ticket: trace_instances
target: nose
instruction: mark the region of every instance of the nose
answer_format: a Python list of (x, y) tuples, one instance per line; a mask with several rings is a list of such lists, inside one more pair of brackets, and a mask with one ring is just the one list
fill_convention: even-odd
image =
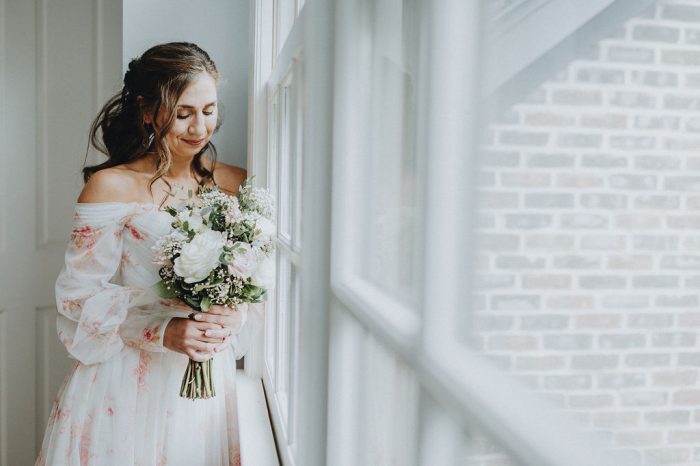
[(207, 134), (204, 115), (200, 114), (201, 113), (196, 113), (194, 118), (190, 121), (192, 122), (188, 129), (189, 133), (196, 136), (201, 137), (205, 136)]

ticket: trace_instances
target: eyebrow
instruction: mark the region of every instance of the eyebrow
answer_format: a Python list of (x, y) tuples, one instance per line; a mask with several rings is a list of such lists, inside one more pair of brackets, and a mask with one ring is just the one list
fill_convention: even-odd
[[(194, 109), (195, 107), (196, 106), (188, 105), (178, 105), (177, 108), (190, 109)], [(203, 107), (205, 108), (214, 105), (216, 105), (216, 102), (210, 102)]]

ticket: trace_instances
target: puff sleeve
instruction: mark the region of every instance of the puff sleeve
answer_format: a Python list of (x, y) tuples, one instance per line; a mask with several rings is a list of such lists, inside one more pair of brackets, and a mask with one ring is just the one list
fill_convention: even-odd
[(267, 289), (267, 300), (260, 303), (249, 303), (241, 308), (243, 314), (240, 329), (231, 336), (231, 342), (236, 360), (245, 356), (244, 368), (245, 372), (249, 377), (258, 378), (262, 376), (264, 357), (264, 332), (266, 312), (271, 309), (275, 294), (275, 261), (274, 256), (265, 259), (255, 274), (255, 282)]
[(84, 364), (92, 364), (106, 361), (121, 351), (125, 344), (149, 351), (164, 351), (162, 340), (165, 327), (172, 317), (152, 311), (152, 304), (158, 302), (158, 296), (148, 287), (140, 288), (120, 285), (112, 282), (120, 264), (123, 244), (122, 231), (134, 207), (133, 203), (112, 203), (76, 204), (73, 216), (71, 236), (65, 255), (65, 263), (55, 283), (58, 337), (65, 346), (71, 356)]

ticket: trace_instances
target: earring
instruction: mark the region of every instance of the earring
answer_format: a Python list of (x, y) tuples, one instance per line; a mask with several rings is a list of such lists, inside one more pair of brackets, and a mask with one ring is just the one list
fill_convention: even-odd
[(148, 137), (147, 141), (143, 141), (142, 146), (146, 148), (150, 147), (154, 139), (154, 133), (150, 133)]

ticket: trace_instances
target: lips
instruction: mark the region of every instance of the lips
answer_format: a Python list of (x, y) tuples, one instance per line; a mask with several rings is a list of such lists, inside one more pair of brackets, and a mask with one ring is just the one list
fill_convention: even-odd
[(198, 146), (202, 144), (205, 140), (205, 138), (201, 138), (203, 139), (195, 140), (191, 140), (183, 139), (183, 141), (189, 145), (194, 146)]

